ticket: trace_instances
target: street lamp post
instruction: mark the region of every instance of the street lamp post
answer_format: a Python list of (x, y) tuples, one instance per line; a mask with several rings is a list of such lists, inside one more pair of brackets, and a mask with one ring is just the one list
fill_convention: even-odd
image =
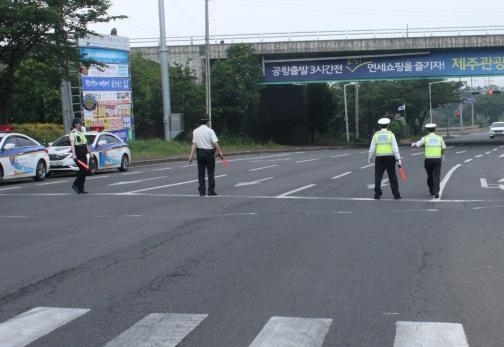
[(165, 19), (164, 0), (158, 0), (159, 21), (160, 29), (160, 60), (162, 83), (163, 116), (164, 130), (164, 136), (166, 141), (171, 140), (171, 106), (169, 84), (169, 70), (168, 51), (166, 45)]
[(356, 82), (350, 82), (352, 83), (344, 84), (344, 98), (345, 116), (345, 120), (346, 134), (346, 138), (348, 144), (350, 142), (349, 137), (349, 126), (348, 113), (347, 100), (346, 87), (350, 85), (356, 85)]
[(209, 35), (209, 16), (208, 1), (210, 0), (205, 0), (205, 63), (206, 93), (206, 112), (209, 118), (209, 122), (210, 128), (212, 125), (212, 121), (211, 88), (210, 62), (209, 43), (210, 40)]
[(430, 123), (433, 123), (432, 110), (432, 90), (431, 86), (432, 84), (448, 82), (449, 81), (436, 81), (432, 82), (429, 82), (429, 102), (430, 108), (429, 106), (430, 118)]

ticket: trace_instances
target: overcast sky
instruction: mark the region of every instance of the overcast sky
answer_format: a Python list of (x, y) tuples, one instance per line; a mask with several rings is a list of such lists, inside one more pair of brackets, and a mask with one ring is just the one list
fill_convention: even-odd
[[(425, 0), (421, 1), (395, 0), (364, 0), (356, 1), (328, 0), (209, 0), (211, 35), (230, 34), (305, 31), (350, 30), (365, 29), (418, 28), (453, 26), (504, 26), (504, 0)], [(127, 15), (129, 19), (92, 27), (102, 33), (109, 33), (111, 27), (117, 27), (120, 36), (127, 36), (131, 38), (158, 37), (159, 29), (158, 0), (112, 0), (111, 15)], [(164, 0), (167, 36), (204, 35), (205, 21), (204, 14), (205, 0)]]

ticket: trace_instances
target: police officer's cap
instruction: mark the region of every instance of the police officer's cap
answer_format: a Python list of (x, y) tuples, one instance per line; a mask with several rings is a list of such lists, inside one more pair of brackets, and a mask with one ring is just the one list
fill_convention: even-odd
[(432, 123), (428, 123), (430, 124), (426, 124), (425, 127), (427, 129), (432, 129), (436, 128), (436, 124)]
[(387, 118), (383, 117), (385, 118), (381, 118), (378, 120), (378, 124), (381, 125), (388, 125), (390, 123), (390, 119), (388, 118)]

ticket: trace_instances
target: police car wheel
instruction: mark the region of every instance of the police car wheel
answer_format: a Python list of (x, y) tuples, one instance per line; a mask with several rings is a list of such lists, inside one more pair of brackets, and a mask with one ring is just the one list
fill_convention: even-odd
[(98, 163), (97, 162), (96, 158), (93, 156), (91, 156), (89, 160), (89, 168), (88, 175), (90, 175), (91, 176), (96, 174), (97, 170)]
[(46, 174), (47, 170), (45, 162), (43, 160), (39, 160), (38, 164), (37, 162), (36, 170), (34, 178), (35, 181), (42, 181), (46, 178)]
[(121, 161), (121, 165), (118, 171), (125, 172), (128, 170), (129, 166), (129, 159), (127, 155), (125, 153), (122, 157)]

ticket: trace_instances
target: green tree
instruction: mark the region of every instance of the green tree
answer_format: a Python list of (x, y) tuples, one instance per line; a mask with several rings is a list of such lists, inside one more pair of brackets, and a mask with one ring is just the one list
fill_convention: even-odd
[(329, 85), (326, 83), (321, 84), (309, 84), (307, 87), (307, 105), (308, 127), (308, 133), (312, 144), (315, 140), (315, 133), (324, 134), (329, 130), (328, 127), (329, 122), (333, 115), (334, 111), (334, 97)]
[(237, 44), (231, 46), (228, 50), (228, 59), (218, 61), (213, 64), (212, 69), (212, 101), (214, 126), (225, 132), (237, 134), (243, 134), (247, 129), (251, 129), (258, 106), (260, 96), (259, 91), (259, 83), (261, 79), (261, 68), (253, 49), (250, 44)]
[(29, 58), (42, 61), (57, 68), (58, 75), (65, 79), (69, 78), (72, 63), (76, 63), (81, 59), (75, 44), (75, 40), (93, 32), (87, 29), (89, 23), (108, 22), (115, 19), (125, 18), (125, 16), (108, 16), (107, 12), (111, 5), (110, 0), (48, 0), (44, 1), (36, 0), (14, 0), (8, 1), (2, 0), (0, 6), (0, 122), (5, 122), (9, 113), (16, 81), (16, 73), (23, 62)]

